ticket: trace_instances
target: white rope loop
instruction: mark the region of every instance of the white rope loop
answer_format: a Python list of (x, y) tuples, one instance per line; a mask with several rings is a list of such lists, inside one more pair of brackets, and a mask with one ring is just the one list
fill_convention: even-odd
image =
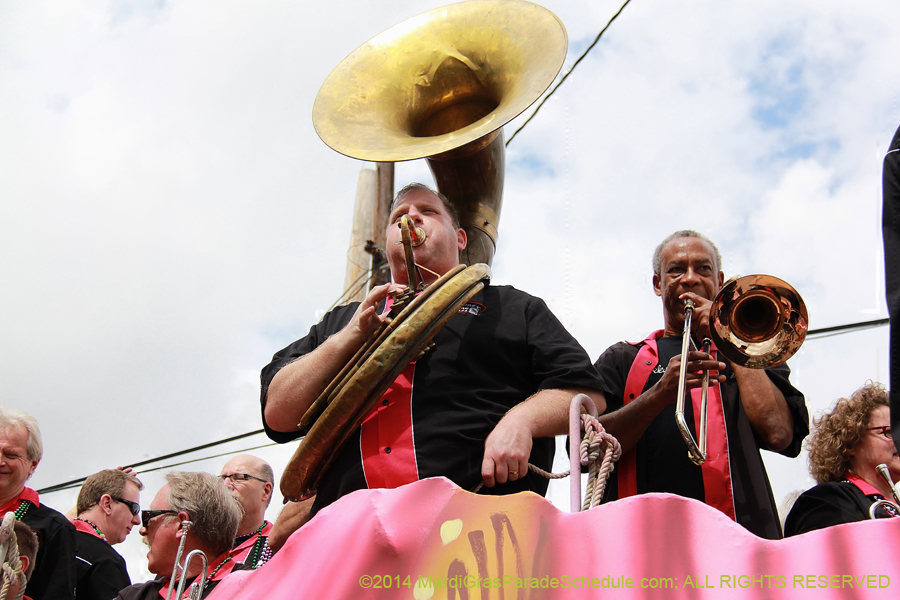
[(8, 512), (3, 517), (0, 527), (0, 557), (4, 561), (0, 569), (0, 600), (21, 600), (25, 590), (25, 576), (23, 572), (17, 540), (14, 528), (16, 520), (14, 513)]
[(581, 417), (584, 434), (580, 447), (581, 467), (588, 467), (588, 481), (582, 510), (586, 510), (600, 504), (614, 463), (621, 457), (621, 447), (617, 439), (606, 431), (596, 418), (588, 414), (582, 414)]
[[(611, 473), (613, 465), (621, 456), (621, 447), (617, 439), (606, 431), (598, 419), (584, 412), (581, 416), (583, 435), (580, 447), (580, 459), (582, 467), (588, 467), (588, 479), (582, 511), (599, 505), (603, 497), (608, 479)], [(557, 474), (545, 471), (529, 463), (530, 470), (548, 479), (561, 479), (570, 476), (570, 470)]]

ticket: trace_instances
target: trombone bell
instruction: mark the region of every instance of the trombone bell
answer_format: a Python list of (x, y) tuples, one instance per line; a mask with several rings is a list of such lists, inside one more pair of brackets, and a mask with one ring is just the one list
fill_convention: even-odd
[(760, 369), (775, 366), (788, 360), (801, 346), (808, 330), (808, 313), (804, 302), (795, 289), (781, 279), (768, 275), (751, 275), (728, 281), (714, 300), (710, 312), (710, 324), (711, 336), (717, 349), (733, 363), (744, 367)]
[[(804, 302), (794, 288), (779, 278), (767, 275), (751, 275), (730, 280), (714, 298), (710, 310), (710, 335), (717, 349), (734, 364), (755, 369), (768, 368), (782, 363), (795, 353), (803, 342), (808, 328), (808, 314)], [(699, 442), (694, 440), (684, 416), (686, 367), (691, 331), (691, 318), (694, 306), (688, 298), (685, 302), (685, 327), (683, 335), (682, 358), (676, 407), (676, 423), (688, 447), (690, 460), (697, 465), (702, 465), (706, 458), (706, 425), (709, 373), (705, 371), (702, 386)], [(704, 343), (703, 352), (709, 352), (708, 338)]]

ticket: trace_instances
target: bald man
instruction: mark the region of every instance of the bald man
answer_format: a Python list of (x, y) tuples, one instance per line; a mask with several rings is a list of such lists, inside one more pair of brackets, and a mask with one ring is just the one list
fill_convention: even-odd
[(265, 563), (273, 554), (268, 545), (268, 537), (273, 525), (265, 519), (265, 512), (271, 500), (274, 487), (274, 475), (271, 466), (261, 458), (246, 454), (234, 456), (225, 464), (219, 476), (242, 506), (245, 513), (239, 525), (231, 555), (238, 569), (255, 569)]

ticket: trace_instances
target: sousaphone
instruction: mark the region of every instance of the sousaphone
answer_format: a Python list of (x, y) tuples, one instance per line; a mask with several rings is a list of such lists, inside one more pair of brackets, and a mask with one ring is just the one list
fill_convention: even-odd
[(553, 13), (535, 4), (519, 0), (472, 0), (432, 10), (403, 22), (374, 37), (343, 60), (322, 84), (313, 108), (314, 125), (320, 138), (335, 150), (350, 157), (373, 162), (395, 162), (427, 157), (438, 188), (456, 207), (469, 242), (460, 259), (470, 267), (446, 274), (390, 318), (390, 325), (378, 334), (378, 339), (362, 349), (303, 417), (300, 427), (312, 426), (282, 476), (281, 490), (285, 498), (292, 501), (314, 490), (331, 461), (377, 400), (408, 363), (423, 351), (439, 330), (484, 284), (496, 247), (502, 200), (505, 152), (502, 127), (538, 99), (557, 75), (565, 58), (567, 43), (565, 28)]

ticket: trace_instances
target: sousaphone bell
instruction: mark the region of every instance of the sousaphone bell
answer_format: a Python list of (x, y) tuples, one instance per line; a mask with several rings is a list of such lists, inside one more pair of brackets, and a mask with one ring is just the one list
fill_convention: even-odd
[(363, 44), (340, 63), (322, 85), (313, 108), (314, 125), (321, 140), (340, 153), (365, 161), (394, 162), (427, 157), (438, 188), (456, 208), (469, 243), (459, 258), (470, 267), (446, 274), (395, 316), (376, 341), (363, 348), (303, 417), (301, 427), (312, 426), (282, 476), (281, 491), (286, 499), (294, 500), (314, 490), (335, 455), (393, 380), (467, 300), (483, 287), (496, 247), (502, 200), (505, 150), (501, 128), (538, 99), (561, 70), (568, 43), (564, 26), (553, 13), (535, 4), (519, 0), (472, 0), (432, 10), (392, 27)]
[(491, 263), (497, 242), (504, 178), (505, 147), (501, 128), (538, 99), (559, 73), (566, 55), (567, 35), (561, 21), (547, 9), (523, 0), (472, 0), (435, 9), (403, 22), (372, 38), (344, 59), (328, 77), (317, 94), (313, 109), (314, 126), (321, 139), (335, 150), (350, 157), (373, 162), (397, 162), (427, 157), (439, 190), (455, 205), (469, 242), (461, 257), (464, 264)]

